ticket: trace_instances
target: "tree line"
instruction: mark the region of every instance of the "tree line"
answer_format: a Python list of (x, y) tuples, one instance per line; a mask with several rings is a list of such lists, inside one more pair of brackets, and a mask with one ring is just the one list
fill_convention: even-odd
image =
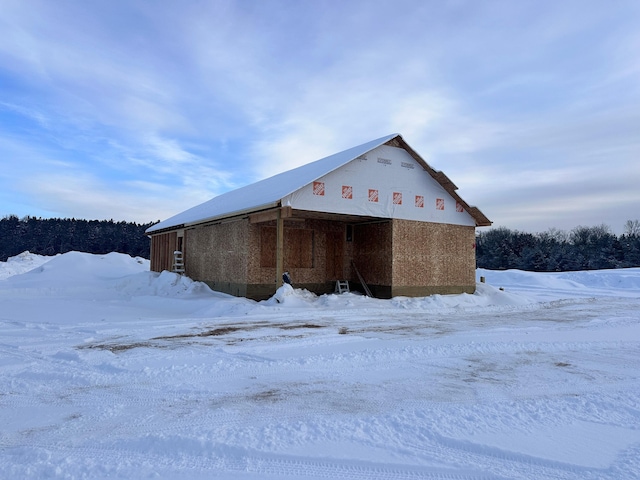
[(491, 269), (515, 269), (551, 272), (633, 267), (640, 266), (640, 220), (630, 220), (625, 223), (623, 235), (616, 236), (606, 224), (591, 227), (579, 226), (568, 232), (563, 230), (551, 229), (545, 232), (532, 234), (501, 227), (479, 233), (476, 244), (477, 267)]
[(117, 222), (110, 220), (84, 220), (72, 218), (61, 218), (45, 219), (28, 216), (21, 219), (14, 215), (10, 215), (0, 219), (0, 261), (6, 261), (8, 257), (14, 256), (27, 250), (32, 253), (50, 256), (71, 251), (80, 251), (89, 253), (102, 254), (113, 252), (118, 252), (149, 259), (150, 254), (150, 240), (143, 232), (155, 223), (141, 224), (121, 221)]
[[(623, 234), (617, 237), (606, 224), (590, 227), (579, 226), (568, 232), (555, 229), (533, 234), (501, 227), (478, 233), (476, 241), (477, 267), (491, 269), (519, 269), (533, 271), (566, 271), (634, 267), (640, 265), (640, 220), (629, 220), (625, 225)], [(149, 259), (150, 253), (150, 241), (144, 232), (156, 222), (141, 224), (111, 220), (45, 219), (28, 216), (21, 219), (13, 214), (0, 219), (0, 262), (27, 250), (36, 254), (49, 256), (70, 251), (79, 251), (98, 254), (118, 252)]]

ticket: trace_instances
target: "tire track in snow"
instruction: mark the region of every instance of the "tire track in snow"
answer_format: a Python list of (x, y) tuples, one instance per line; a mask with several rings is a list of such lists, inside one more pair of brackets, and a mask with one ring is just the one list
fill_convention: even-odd
[[(48, 452), (48, 466), (59, 473), (64, 472), (64, 467), (89, 458), (100, 458), (102, 464), (119, 466), (119, 475), (134, 475), (149, 476), (154, 470), (167, 471), (174, 471), (185, 477), (194, 478), (217, 476), (224, 477), (229, 474), (256, 475), (260, 478), (329, 478), (341, 480), (364, 480), (372, 479), (405, 480), (419, 479), (428, 480), (498, 480), (504, 477), (477, 471), (476, 469), (452, 468), (398, 464), (378, 464), (368, 461), (347, 460), (293, 456), (256, 452), (239, 447), (194, 445), (195, 450), (201, 450), (201, 454), (195, 454), (178, 450), (173, 456), (155, 453), (151, 444), (151, 450), (143, 453), (127, 447), (92, 446), (74, 447), (60, 445), (53, 449), (51, 445), (35, 443), (26, 447), (33, 452), (43, 450)], [(162, 448), (172, 449), (171, 443), (167, 442)], [(8, 452), (17, 456), (26, 452)]]
[[(89, 458), (99, 458), (104, 465), (118, 465), (120, 476), (149, 476), (155, 470), (178, 473), (185, 478), (210, 478), (214, 476), (224, 477), (234, 474), (259, 478), (332, 478), (342, 480), (382, 479), (393, 480), (423, 479), (428, 480), (483, 480), (547, 478), (562, 480), (573, 480), (579, 478), (585, 480), (631, 478), (638, 458), (638, 449), (626, 453), (628, 458), (624, 465), (615, 469), (602, 469), (588, 468), (522, 455), (482, 446), (471, 447), (460, 442), (454, 447), (450, 440), (429, 447), (430, 459), (451, 464), (450, 468), (401, 464), (377, 463), (365, 461), (318, 458), (253, 451), (245, 448), (222, 445), (210, 445), (187, 439), (187, 447), (200, 453), (189, 452), (174, 438), (160, 439), (145, 439), (146, 446), (125, 444), (74, 447), (66, 445), (31, 444), (24, 447), (33, 451), (44, 450), (48, 452), (48, 466), (64, 473), (64, 467)], [(407, 446), (421, 451), (423, 446)], [(165, 455), (153, 450), (165, 450)], [(17, 451), (15, 455), (26, 454)], [(8, 455), (15, 454), (8, 450)]]

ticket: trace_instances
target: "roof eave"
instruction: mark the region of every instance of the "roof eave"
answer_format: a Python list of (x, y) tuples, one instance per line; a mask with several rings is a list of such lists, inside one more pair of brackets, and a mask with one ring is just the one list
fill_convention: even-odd
[(241, 217), (264, 210), (280, 206), (281, 200), (267, 203), (261, 205), (245, 209), (227, 213), (187, 223), (185, 223), (185, 227), (192, 227), (197, 225), (216, 222), (225, 220), (230, 219), (236, 217)]
[(238, 217), (243, 217), (253, 213), (280, 206), (281, 200), (267, 203), (258, 206), (214, 216), (192, 221), (165, 227), (161, 229), (151, 230), (153, 227), (144, 232), (148, 235), (160, 234), (204, 224), (208, 224), (222, 221)]

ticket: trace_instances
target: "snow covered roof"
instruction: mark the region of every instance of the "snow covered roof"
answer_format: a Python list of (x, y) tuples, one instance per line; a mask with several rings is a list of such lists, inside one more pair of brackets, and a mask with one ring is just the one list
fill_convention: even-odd
[(276, 206), (281, 199), (299, 189), (356, 158), (385, 143), (399, 134), (392, 134), (343, 151), (288, 171), (276, 175), (249, 185), (225, 193), (163, 221), (149, 228), (146, 233), (152, 233), (164, 229), (208, 221), (249, 211), (253, 211)]
[(148, 234), (182, 227), (276, 207), (283, 198), (376, 148), (394, 139), (398, 140), (444, 188), (467, 206), (469, 212), (476, 220), (477, 225), (491, 225), (490, 221), (475, 207), (470, 207), (459, 198), (455, 192), (456, 186), (441, 172), (435, 171), (406, 144), (400, 134), (395, 133), (351, 148), (299, 167), (225, 193), (163, 221), (147, 229)]

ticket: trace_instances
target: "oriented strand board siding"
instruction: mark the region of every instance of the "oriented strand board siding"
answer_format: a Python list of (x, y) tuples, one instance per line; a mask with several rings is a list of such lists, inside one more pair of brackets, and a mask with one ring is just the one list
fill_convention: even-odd
[(264, 226), (259, 229), (259, 248), (254, 251), (260, 251), (260, 260), (259, 264), (260, 268), (276, 268), (276, 257), (277, 231), (276, 227)]
[(247, 219), (234, 222), (198, 227), (187, 230), (187, 238), (185, 242), (185, 256), (187, 260), (185, 263), (186, 273), (189, 277), (212, 284), (222, 282), (233, 284), (246, 284), (247, 278), (247, 260), (250, 254), (248, 238), (249, 234), (249, 224)]
[(289, 229), (285, 231), (285, 257), (287, 260), (290, 268), (313, 268), (314, 240), (314, 231), (310, 229)]
[(325, 265), (326, 279), (329, 281), (345, 280), (346, 278), (344, 274), (345, 268), (345, 257), (344, 253), (345, 249), (345, 231), (325, 231), (326, 238), (325, 247)]
[[(296, 268), (313, 268), (314, 238), (314, 231), (310, 229), (296, 228), (286, 228), (284, 231), (284, 257), (286, 261), (285, 270)], [(260, 264), (261, 268), (270, 267), (276, 268), (276, 258), (275, 254), (277, 233), (276, 227), (266, 226), (261, 228), (260, 251)]]
[(151, 271), (160, 272), (164, 270), (171, 270), (173, 265), (173, 253), (177, 247), (177, 232), (170, 232), (168, 233), (153, 235), (151, 238), (151, 262), (150, 269)]
[(393, 286), (398, 287), (431, 286), (435, 287), (458, 286), (475, 286), (475, 227), (445, 224), (428, 223), (405, 220), (394, 220), (393, 225)]

